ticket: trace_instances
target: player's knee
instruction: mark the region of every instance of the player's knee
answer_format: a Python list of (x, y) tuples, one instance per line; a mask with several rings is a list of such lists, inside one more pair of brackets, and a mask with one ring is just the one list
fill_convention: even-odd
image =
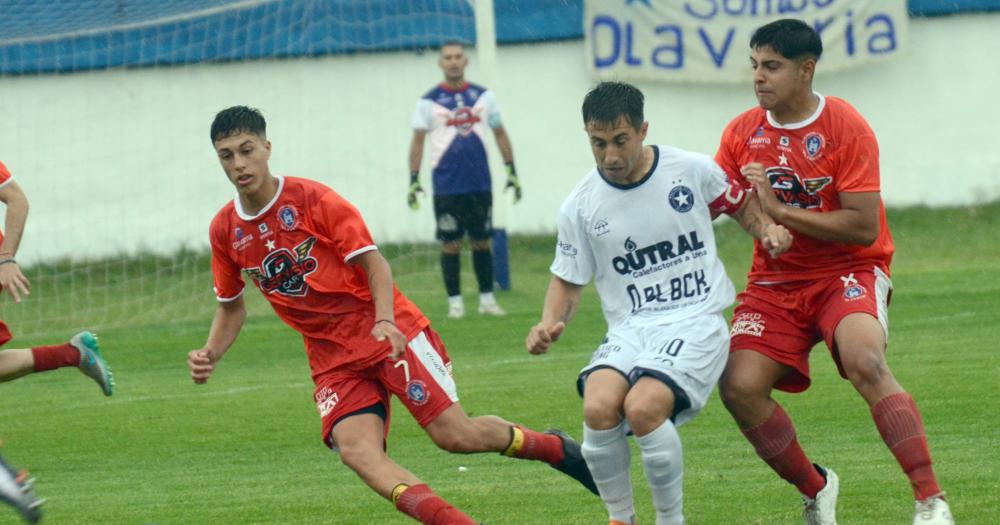
[(727, 369), (721, 378), (719, 384), (719, 394), (723, 403), (732, 414), (747, 410), (755, 401), (767, 398), (770, 389), (765, 390), (748, 376), (733, 372)]
[(596, 397), (584, 399), (584, 405), (583, 409), (585, 422), (590, 428), (597, 429), (608, 429), (617, 426), (621, 421), (621, 406), (609, 399)]
[(852, 383), (856, 385), (878, 385), (892, 377), (884, 357), (880, 349), (872, 347), (862, 352), (856, 352), (848, 359), (842, 359), (842, 363), (845, 372)]
[(377, 445), (360, 442), (348, 442), (342, 444), (338, 443), (339, 455), (342, 462), (350, 469), (358, 473), (362, 473), (368, 471), (376, 465), (385, 452)]
[(637, 436), (644, 436), (657, 428), (672, 415), (674, 406), (674, 398), (670, 391), (666, 391), (668, 395), (656, 396), (643, 396), (630, 394), (626, 399), (624, 405), (625, 418)]
[(457, 425), (454, 424), (430, 434), (432, 441), (442, 450), (452, 453), (465, 453), (474, 450), (472, 446), (476, 438), (468, 425), (461, 424)]

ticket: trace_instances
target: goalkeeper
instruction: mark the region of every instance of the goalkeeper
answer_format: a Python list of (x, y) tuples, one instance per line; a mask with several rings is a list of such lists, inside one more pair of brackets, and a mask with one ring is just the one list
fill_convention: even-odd
[(419, 207), (418, 195), (423, 193), (419, 178), (425, 139), (429, 134), (432, 172), (433, 200), (436, 223), (436, 237), (442, 242), (441, 265), (444, 284), (448, 297), (448, 316), (455, 319), (464, 317), (465, 309), (460, 290), (461, 245), (463, 237), (468, 233), (472, 251), (473, 265), (480, 291), (479, 314), (497, 316), (506, 314), (496, 301), (493, 291), (494, 271), (491, 247), (492, 225), (492, 188), (485, 146), (487, 130), (491, 128), (507, 170), (506, 190), (512, 191), (515, 204), (521, 199), (522, 191), (514, 166), (511, 144), (501, 120), (499, 108), (491, 90), (465, 81), (464, 71), (468, 63), (463, 44), (449, 41), (440, 48), (439, 64), (444, 74), (444, 80), (421, 97), (412, 118), (413, 135), (409, 155), (410, 183), (407, 203), (414, 209)]

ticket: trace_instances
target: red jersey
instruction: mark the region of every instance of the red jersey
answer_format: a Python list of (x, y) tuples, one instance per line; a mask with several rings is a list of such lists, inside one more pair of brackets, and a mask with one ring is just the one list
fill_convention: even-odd
[[(880, 191), (878, 145), (872, 130), (856, 110), (841, 98), (819, 96), (820, 102), (814, 114), (803, 122), (785, 125), (777, 124), (763, 108), (756, 107), (736, 117), (724, 131), (716, 160), (732, 179), (748, 189), (752, 186), (740, 172), (741, 167), (752, 162), (761, 162), (779, 200), (788, 205), (819, 213), (841, 209), (839, 193)], [(778, 259), (770, 258), (757, 240), (749, 276), (750, 282), (776, 282), (814, 279), (836, 275), (843, 270), (870, 263), (888, 273), (894, 247), (886, 221), (884, 205), (879, 201), (880, 234), (871, 246), (841, 243), (817, 239), (791, 230), (795, 237), (791, 248)]]
[[(366, 366), (386, 358), (392, 349), (388, 341), (377, 342), (370, 334), (375, 318), (375, 309), (366, 274), (361, 267), (347, 262), (352, 257), (377, 248), (358, 210), (341, 196), (323, 184), (302, 178), (278, 177), (278, 189), (274, 198), (256, 216), (249, 216), (242, 209), (237, 198), (222, 208), (210, 225), (210, 237), (215, 291), (219, 301), (232, 301), (244, 293), (243, 271), (250, 276), (281, 319), (304, 336), (313, 378), (346, 365)], [(393, 286), (395, 323), (409, 341), (430, 324), (421, 311)]]
[[(5, 165), (0, 161), (0, 188), (5, 187), (13, 178), (11, 174)], [(2, 231), (0, 231), (0, 242), (1, 244), (4, 237)]]

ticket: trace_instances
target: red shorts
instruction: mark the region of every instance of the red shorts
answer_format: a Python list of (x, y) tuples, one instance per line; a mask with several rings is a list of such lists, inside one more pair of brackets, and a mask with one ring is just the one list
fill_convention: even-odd
[(334, 426), (343, 418), (364, 409), (381, 404), (385, 411), (385, 435), (388, 435), (390, 424), (390, 395), (395, 395), (405, 406), (422, 427), (427, 425), (458, 400), (457, 391), (451, 370), (451, 361), (438, 334), (428, 327), (409, 341), (403, 357), (396, 361), (386, 359), (366, 367), (337, 369), (316, 379), (314, 398), (322, 421), (322, 437), (327, 446), (335, 448), (331, 433)]
[(834, 341), (835, 328), (844, 317), (853, 313), (868, 313), (880, 322), (888, 339), (888, 307), (892, 286), (888, 276), (879, 268), (872, 266), (846, 272), (842, 275), (810, 281), (763, 285), (751, 283), (737, 298), (740, 303), (735, 309), (731, 330), (730, 352), (742, 350), (756, 351), (779, 363), (792, 367), (792, 371), (774, 385), (777, 389), (788, 392), (800, 392), (806, 390), (810, 384), (808, 356), (813, 346), (821, 340), (825, 341), (842, 377), (846, 377)]

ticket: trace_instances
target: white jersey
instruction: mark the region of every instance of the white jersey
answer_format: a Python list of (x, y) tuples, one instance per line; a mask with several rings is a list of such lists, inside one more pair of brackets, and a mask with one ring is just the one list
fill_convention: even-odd
[(742, 206), (747, 194), (737, 186), (731, 186), (725, 174), (710, 157), (667, 146), (652, 146), (654, 153), (653, 167), (639, 182), (626, 186), (608, 182), (595, 167), (577, 186), (561, 206), (555, 259), (550, 269), (558, 278), (581, 286), (594, 279), (607, 323), (612, 328), (628, 320), (633, 324), (663, 324), (723, 310), (734, 301), (734, 287), (718, 257), (710, 211), (732, 213)]

